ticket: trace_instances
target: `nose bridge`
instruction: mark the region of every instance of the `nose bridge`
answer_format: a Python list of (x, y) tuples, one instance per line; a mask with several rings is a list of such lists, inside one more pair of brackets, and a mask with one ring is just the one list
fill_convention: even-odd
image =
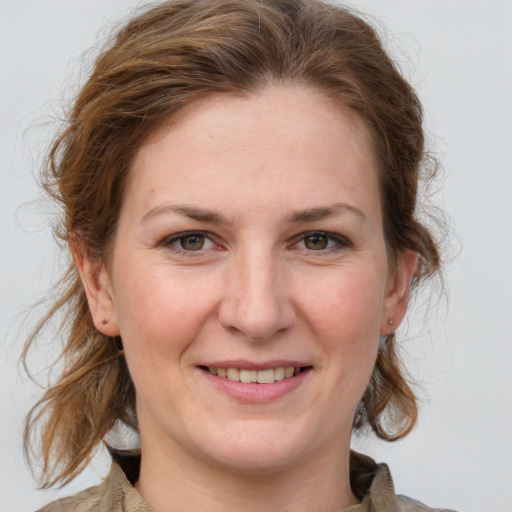
[(220, 315), (221, 321), (225, 327), (243, 334), (251, 340), (264, 340), (268, 339), (278, 332), (290, 327), (293, 323), (294, 315), (293, 309), (289, 296), (289, 289), (286, 283), (286, 272), (280, 259), (273, 249), (264, 242), (256, 240), (252, 243), (246, 244), (233, 259), (230, 264), (228, 275), (227, 292), (222, 305)]

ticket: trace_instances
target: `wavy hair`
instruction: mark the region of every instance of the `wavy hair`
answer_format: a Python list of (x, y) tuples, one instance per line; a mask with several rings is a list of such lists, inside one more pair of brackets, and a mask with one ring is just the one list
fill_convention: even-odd
[[(419, 258), (413, 281), (414, 287), (440, 270), (439, 249), (430, 231), (416, 219), (417, 188), (423, 173), (430, 180), (433, 176), (425, 154), (422, 109), (415, 92), (387, 54), (375, 30), (363, 18), (347, 8), (317, 0), (169, 0), (140, 13), (119, 29), (96, 59), (92, 72), (79, 92), (61, 130), (52, 144), (42, 176), (43, 189), (60, 205), (61, 217), (55, 233), (65, 244), (79, 243), (91, 258), (108, 263), (126, 182), (134, 156), (150, 135), (184, 107), (209, 94), (250, 94), (274, 83), (299, 83), (313, 88), (360, 117), (372, 133), (379, 174), (386, 242), (392, 261), (405, 248), (418, 252)], [(38, 449), (42, 455), (41, 487), (68, 483), (87, 465), (95, 449), (119, 421), (137, 430), (135, 390), (124, 359), (120, 339), (106, 337), (95, 329), (77, 269), (71, 262), (57, 288), (57, 298), (24, 346), (24, 361), (33, 342), (56, 313), (63, 314), (61, 333), (65, 340), (60, 374), (28, 415), (25, 432), (25, 450), (30, 459), (37, 425), (41, 424)], [(354, 429), (369, 426), (381, 439), (392, 440), (404, 437), (417, 421), (417, 400), (404, 374), (397, 351), (394, 333), (381, 344), (372, 378), (355, 414)]]

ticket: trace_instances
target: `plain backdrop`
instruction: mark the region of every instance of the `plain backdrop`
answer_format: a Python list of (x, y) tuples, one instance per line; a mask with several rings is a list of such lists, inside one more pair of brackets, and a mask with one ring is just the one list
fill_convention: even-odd
[[(402, 329), (408, 366), (421, 385), (422, 411), (418, 426), (407, 439), (391, 445), (370, 439), (356, 440), (355, 447), (390, 465), (397, 490), (433, 506), (452, 508), (461, 512), (512, 512), (512, 264), (512, 0), (369, 0), (354, 4), (363, 11), (375, 16), (395, 57), (418, 90), (425, 107), (430, 142), (445, 168), (444, 188), (433, 200), (448, 212), (458, 239), (452, 246), (446, 277), (447, 295), (430, 295), (435, 308), (414, 311), (407, 329)], [(80, 79), (84, 51), (95, 46), (104, 34), (102, 27), (113, 27), (142, 2), (131, 0), (0, 0), (0, 364), (0, 512), (30, 512), (56, 498), (97, 483), (107, 472), (109, 461), (102, 451), (75, 483), (61, 490), (38, 491), (22, 456), (22, 419), (41, 391), (17, 368), (24, 337), (38, 314), (30, 305), (42, 297), (60, 271), (63, 264), (51, 235), (51, 209), (39, 201), (35, 177), (44, 148), (56, 127), (53, 118), (60, 113), (63, 97), (68, 97)], [(41, 368), (49, 361), (46, 348), (32, 355), (33, 365)], [(430, 297), (419, 298), (420, 307)]]

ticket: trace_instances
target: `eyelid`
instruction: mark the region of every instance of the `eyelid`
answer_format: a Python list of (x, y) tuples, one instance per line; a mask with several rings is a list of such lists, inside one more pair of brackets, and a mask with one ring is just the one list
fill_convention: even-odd
[(183, 248), (172, 245), (182, 238), (195, 235), (204, 237), (213, 243), (218, 249), (220, 246), (213, 235), (213, 234), (207, 231), (197, 230), (189, 230), (176, 233), (165, 237), (158, 245), (168, 249), (180, 255), (191, 256), (198, 256), (207, 251), (213, 248), (201, 249), (195, 251), (183, 249)]
[[(187, 230), (164, 237), (158, 245), (171, 250), (176, 253), (187, 256), (198, 256), (211, 249), (200, 249), (196, 251), (188, 250), (172, 245), (182, 238), (189, 236), (197, 235), (202, 236), (211, 241), (219, 249), (223, 248), (216, 239), (217, 237), (212, 233), (208, 231), (196, 230)], [(295, 248), (302, 241), (311, 236), (324, 236), (336, 243), (336, 246), (318, 250), (317, 251), (305, 248), (297, 248), (303, 250), (309, 253), (314, 253), (323, 254), (336, 251), (348, 247), (353, 247), (353, 243), (346, 237), (332, 232), (320, 230), (309, 230), (298, 235), (292, 238), (290, 245), (291, 248)]]
[(353, 243), (349, 239), (344, 236), (334, 233), (328, 231), (318, 230), (309, 230), (311, 231), (304, 232), (299, 235), (292, 240), (292, 246), (295, 246), (302, 241), (311, 236), (324, 236), (331, 240), (335, 241), (337, 245), (336, 247), (331, 247), (315, 251), (306, 248), (302, 249), (311, 253), (316, 253), (320, 254), (334, 251), (339, 250), (342, 248), (352, 247)]

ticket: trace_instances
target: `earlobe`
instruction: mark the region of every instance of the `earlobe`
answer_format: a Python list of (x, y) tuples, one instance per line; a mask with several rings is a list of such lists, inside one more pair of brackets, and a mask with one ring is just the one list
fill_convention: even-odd
[(384, 336), (391, 334), (399, 326), (405, 315), (409, 297), (412, 280), (417, 266), (418, 258), (417, 252), (407, 249), (400, 252), (398, 257), (397, 266), (389, 280), (383, 311), (380, 330), (380, 334)]
[(110, 279), (104, 265), (101, 261), (92, 259), (86, 254), (84, 248), (77, 243), (71, 243), (71, 251), (84, 288), (93, 321), (97, 330), (103, 334), (110, 337), (118, 336), (120, 334), (117, 321), (114, 302), (110, 283)]

